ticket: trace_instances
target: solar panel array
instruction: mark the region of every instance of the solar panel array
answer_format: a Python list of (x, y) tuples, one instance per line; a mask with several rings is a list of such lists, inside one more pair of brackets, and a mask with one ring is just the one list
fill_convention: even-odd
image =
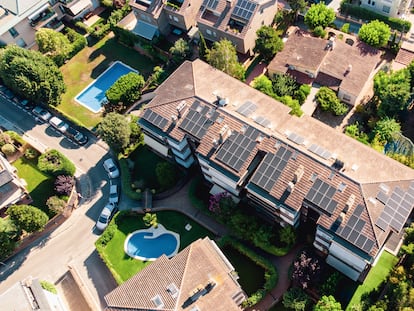
[(371, 251), (375, 243), (374, 241), (366, 237), (363, 233), (363, 229), (366, 223), (365, 221), (360, 218), (364, 209), (363, 205), (358, 205), (355, 209), (353, 213), (349, 218), (345, 226), (339, 228), (336, 232), (337, 234), (349, 242), (368, 253)]
[(232, 13), (233, 17), (239, 18), (246, 21), (249, 21), (253, 14), (257, 6), (257, 3), (247, 0), (238, 0)]
[(235, 170), (239, 171), (255, 147), (257, 142), (241, 133), (236, 133), (228, 138), (217, 152), (216, 159), (220, 161)]
[(318, 155), (324, 159), (329, 159), (332, 155), (331, 153), (320, 146), (316, 144), (312, 144), (309, 148), (310, 151)]
[(248, 117), (257, 109), (257, 105), (250, 101), (247, 101), (239, 107), (236, 111), (246, 117)]
[(143, 119), (148, 121), (149, 122), (160, 129), (164, 129), (164, 127), (168, 124), (168, 120), (150, 109), (146, 109), (143, 116), (142, 117)]
[(303, 144), (305, 140), (304, 137), (300, 136), (293, 132), (292, 132), (286, 137), (290, 140), (294, 142), (299, 145)]
[(389, 197), (381, 191), (377, 195), (377, 199), (384, 203), (385, 206), (382, 212), (376, 222), (377, 226), (384, 231), (390, 226), (399, 233), (403, 228), (405, 223), (413, 208), (414, 204), (414, 182), (411, 183), (406, 193), (402, 188), (396, 187), (392, 193)]
[(268, 153), (265, 157), (250, 181), (268, 192), (270, 192), (276, 182), (282, 173), (292, 155), (292, 151), (289, 150), (282, 146), (277, 150), (276, 154), (272, 153)]
[(318, 178), (313, 184), (312, 187), (308, 192), (305, 198), (310, 202), (317, 206), (331, 215), (333, 213), (338, 204), (337, 201), (333, 200), (333, 197), (336, 192), (336, 188), (332, 186)]
[(220, 114), (213, 109), (213, 111), (206, 105), (202, 105), (199, 101), (195, 101), (190, 108), (187, 114), (179, 126), (179, 127), (192, 135), (200, 140), (204, 136), (207, 130), (215, 120), (218, 116)]
[(260, 125), (262, 125), (264, 127), (269, 127), (271, 124), (270, 120), (267, 119), (262, 116), (258, 116), (253, 120)]
[(215, 10), (217, 6), (219, 1), (217, 0), (204, 0), (203, 5), (207, 8), (213, 10)]

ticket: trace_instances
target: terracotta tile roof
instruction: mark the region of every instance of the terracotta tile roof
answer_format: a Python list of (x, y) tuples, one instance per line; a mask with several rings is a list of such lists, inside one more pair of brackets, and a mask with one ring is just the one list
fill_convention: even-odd
[[(207, 237), (196, 241), (169, 260), (165, 255), (159, 258), (127, 281), (105, 296), (107, 306), (106, 310), (172, 310), (177, 311), (187, 309), (183, 307), (184, 302), (199, 288), (204, 288), (210, 281), (215, 284), (214, 288), (208, 293), (198, 298), (192, 305), (197, 305), (200, 310), (235, 311), (241, 310), (239, 306), (234, 302), (232, 297), (238, 293), (244, 294), (238, 284), (231, 275), (234, 269), (223, 256), (213, 241)], [(158, 296), (164, 307), (157, 308), (152, 299)], [(175, 295), (166, 289), (173, 283), (179, 292)]]

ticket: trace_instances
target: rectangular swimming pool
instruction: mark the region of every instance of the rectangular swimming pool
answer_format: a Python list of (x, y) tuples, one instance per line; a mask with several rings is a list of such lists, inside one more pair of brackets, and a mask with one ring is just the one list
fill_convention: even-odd
[(96, 113), (100, 111), (104, 102), (106, 98), (105, 93), (120, 77), (131, 72), (135, 72), (138, 73), (138, 71), (126, 65), (119, 61), (116, 61), (108, 68), (95, 80), (89, 85), (80, 93), (75, 97), (75, 101), (84, 106), (93, 112)]

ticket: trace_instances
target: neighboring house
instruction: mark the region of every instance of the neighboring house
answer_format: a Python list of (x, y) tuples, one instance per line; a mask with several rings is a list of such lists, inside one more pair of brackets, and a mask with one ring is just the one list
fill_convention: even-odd
[(408, 11), (411, 1), (407, 0), (360, 0), (360, 6), (367, 9), (375, 11), (380, 14), (392, 17), (399, 18), (403, 17)]
[(196, 241), (170, 259), (164, 255), (159, 258), (127, 281), (105, 296), (107, 306), (105, 310), (109, 311), (140, 310), (138, 311), (163, 310), (180, 311), (178, 310), (197, 311), (207, 310), (224, 311), (241, 311), (240, 304), (247, 298), (237, 281), (238, 277), (232, 265), (213, 241), (207, 237)]
[(12, 204), (14, 204), (27, 197), (28, 195), (26, 191), (24, 183), (17, 175), (16, 168), (9, 164), (7, 160), (0, 154), (0, 210)]
[(119, 25), (146, 39), (151, 40), (160, 34), (167, 35), (172, 31), (179, 34), (184, 32), (190, 34), (193, 29), (199, 29), (206, 39), (214, 42), (225, 38), (231, 41), (235, 44), (237, 51), (244, 54), (248, 53), (252, 55), (256, 37), (256, 31), (262, 26), (271, 24), (277, 11), (277, 0), (271, 0), (256, 1), (250, 0), (177, 0), (167, 1), (155, 0), (131, 0), (129, 3), (133, 10)]
[(299, 83), (305, 83), (309, 84), (315, 82), (323, 86), (327, 86), (336, 91), (340, 100), (351, 105), (358, 105), (365, 94), (363, 91), (366, 84), (370, 83), (375, 73), (375, 69), (381, 60), (381, 55), (380, 51), (368, 45), (354, 37), (348, 44), (332, 36), (329, 40), (314, 37), (308, 32), (293, 27), (289, 29), (289, 34), (287, 40), (284, 45), (284, 49), (275, 56), (268, 66), (268, 74), (270, 77), (277, 73), (288, 73), (295, 77)]
[(395, 249), (397, 244), (391, 245), (390, 241), (399, 241), (414, 206), (414, 170), (399, 163), (309, 116), (296, 117), (289, 114), (290, 108), (199, 60), (184, 62), (155, 92), (155, 96), (142, 112), (139, 123), (144, 133), (144, 142), (160, 154), (171, 158), (185, 168), (197, 162), (206, 180), (212, 185), (211, 192), (226, 191), (237, 198), (246, 195), (251, 205), (267, 221), (297, 227), (302, 220), (314, 225), (316, 231), (314, 246), (326, 255), (327, 262), (353, 280), (362, 280), (385, 248)]
[(33, 279), (29, 277), (25, 280), (17, 283), (4, 292), (0, 294), (0, 310), (5, 311), (26, 311), (30, 310), (45, 311), (66, 311), (66, 309), (58, 295), (52, 293), (42, 288), (38, 279)]
[(0, 2), (0, 42), (4, 44), (15, 44), (22, 47), (31, 48), (35, 47), (35, 32), (41, 28), (50, 28), (59, 31), (65, 27), (61, 21), (62, 17), (79, 18), (95, 7), (99, 6), (98, 0), (54, 0), (4, 0)]

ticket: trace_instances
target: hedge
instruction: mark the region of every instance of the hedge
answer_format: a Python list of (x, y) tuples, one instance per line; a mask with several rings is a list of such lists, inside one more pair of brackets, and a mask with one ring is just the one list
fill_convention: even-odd
[(222, 248), (226, 246), (232, 247), (243, 255), (247, 257), (265, 270), (265, 283), (262, 288), (258, 290), (250, 296), (247, 300), (243, 302), (243, 307), (249, 307), (255, 305), (265, 297), (266, 293), (271, 291), (277, 284), (278, 280), (278, 274), (276, 269), (271, 261), (259, 255), (238, 241), (228, 236), (225, 236), (218, 241), (218, 245)]
[(411, 26), (411, 22), (397, 18), (389, 17), (380, 14), (364, 8), (357, 6), (352, 5), (348, 3), (343, 2), (341, 3), (340, 12), (343, 14), (352, 16), (356, 18), (361, 19), (364, 21), (369, 20), (369, 21), (373, 20), (377, 20), (382, 21), (388, 25), (394, 30), (403, 31), (406, 33), (410, 30)]
[(70, 28), (65, 28), (65, 32), (67, 37), (71, 43), (72, 47), (72, 48), (69, 55), (69, 59), (73, 57), (87, 45), (87, 41), (85, 37)]
[(76, 168), (74, 164), (60, 152), (54, 149), (47, 151), (40, 156), (38, 160), (38, 166), (39, 170), (54, 176), (62, 175), (66, 175), (73, 176), (76, 170)]
[(119, 164), (121, 173), (121, 177), (123, 193), (124, 193), (130, 198), (134, 200), (141, 200), (141, 196), (142, 198), (141, 192), (137, 192), (138, 189), (132, 189), (131, 184), (131, 176), (130, 171), (128, 165), (128, 159), (124, 158), (120, 158), (119, 160)]

